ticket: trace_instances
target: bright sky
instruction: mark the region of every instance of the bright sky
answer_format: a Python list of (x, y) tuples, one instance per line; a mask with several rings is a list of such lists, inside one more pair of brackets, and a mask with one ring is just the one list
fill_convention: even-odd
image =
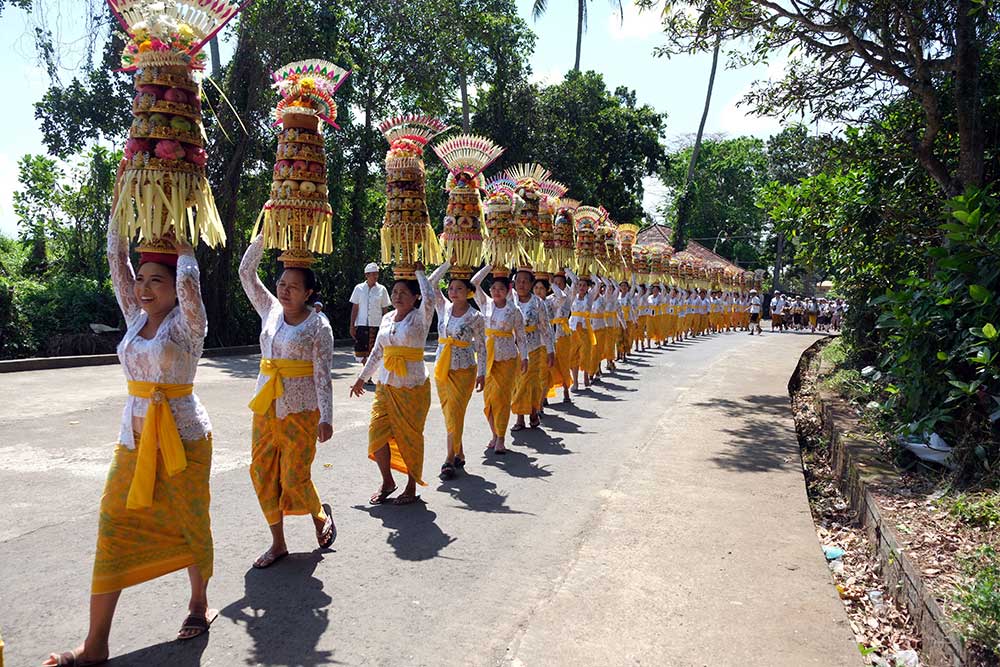
[[(610, 90), (622, 84), (637, 91), (639, 101), (668, 114), (667, 131), (669, 138), (695, 133), (700, 118), (711, 60), (709, 55), (681, 56), (669, 60), (653, 56), (654, 48), (661, 42), (658, 13), (641, 13), (628, 1), (623, 24), (609, 4), (598, 1), (589, 3), (589, 25), (583, 41), (581, 68), (600, 71)], [(23, 154), (45, 152), (32, 105), (47, 90), (47, 74), (36, 64), (31, 21), (22, 11), (6, 7), (0, 24), (0, 42), (9, 46), (0, 53), (0, 90), (8, 90), (8, 102), (0, 107), (0, 234), (15, 235), (17, 222), (12, 209), (12, 194), (17, 188), (17, 162)], [(535, 80), (550, 83), (559, 81), (573, 65), (575, 41), (576, 3), (565, 0), (550, 0), (547, 14), (536, 22), (530, 16), (532, 0), (517, 0), (518, 10), (538, 36), (532, 62)], [(781, 74), (784, 60), (779, 58), (772, 66), (730, 71), (720, 64), (706, 132), (766, 137), (779, 130), (779, 120), (755, 118), (736, 105), (753, 80)], [(42, 0), (39, 4), (50, 8), (46, 23), (56, 27), (58, 42), (77, 44), (82, 53), (85, 30), (80, 0)], [(663, 196), (662, 187), (652, 178), (647, 182), (645, 208), (651, 212)], [(65, 72), (64, 81), (71, 79), (71, 72)], [(73, 65), (72, 57), (63, 64)]]

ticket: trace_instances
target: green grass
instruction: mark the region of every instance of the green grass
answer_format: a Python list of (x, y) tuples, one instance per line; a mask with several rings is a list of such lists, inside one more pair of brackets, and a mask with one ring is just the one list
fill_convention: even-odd
[(838, 366), (844, 363), (847, 357), (847, 350), (843, 338), (837, 337), (822, 349), (820, 354), (825, 363), (829, 366)]
[(874, 385), (863, 378), (858, 370), (847, 368), (843, 368), (835, 371), (821, 381), (823, 388), (838, 394), (853, 402), (863, 402), (875, 398), (876, 390)]
[(954, 596), (960, 608), (953, 615), (964, 638), (980, 645), (1000, 658), (1000, 558), (993, 548), (984, 546), (963, 563), (964, 574), (970, 579), (957, 587)]
[(993, 493), (980, 494), (961, 494), (941, 500), (950, 514), (968, 525), (992, 529), (1000, 526), (1000, 493)]

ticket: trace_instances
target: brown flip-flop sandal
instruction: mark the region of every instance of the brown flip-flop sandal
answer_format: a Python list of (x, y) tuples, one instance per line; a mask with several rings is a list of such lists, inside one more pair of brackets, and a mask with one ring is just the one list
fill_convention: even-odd
[(337, 531), (329, 505), (322, 505), (327, 518), (322, 531), (317, 533), (317, 537), (319, 548), (324, 549), (329, 548), (334, 542), (337, 536)]
[(108, 657), (97, 661), (84, 661), (80, 659), (78, 654), (74, 651), (67, 651), (59, 654), (51, 653), (49, 660), (55, 658), (56, 662), (56, 667), (94, 667), (108, 663)]
[[(193, 639), (207, 632), (210, 626), (218, 616), (218, 610), (214, 609), (209, 609), (202, 615), (190, 614), (185, 620), (178, 633), (177, 640), (184, 641)], [(185, 635), (183, 633), (190, 630), (197, 631), (193, 634)]]
[(287, 556), (288, 556), (288, 550), (278, 554), (275, 554), (269, 550), (256, 559), (252, 565), (256, 569), (266, 569)]
[(523, 430), (524, 430), (528, 427), (522, 424), (516, 424), (510, 428), (511, 432), (517, 432)]
[(391, 489), (385, 490), (387, 489), (380, 488), (378, 492), (372, 495), (370, 499), (370, 504), (375, 505), (383, 504), (398, 488), (394, 485)]
[(404, 493), (404, 494), (396, 498), (393, 502), (394, 505), (406, 505), (415, 503), (419, 498), (419, 496), (415, 494), (408, 494)]

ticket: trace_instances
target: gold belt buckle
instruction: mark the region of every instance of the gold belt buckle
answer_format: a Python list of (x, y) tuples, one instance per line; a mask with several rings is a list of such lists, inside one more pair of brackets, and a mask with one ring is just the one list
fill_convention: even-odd
[(166, 395), (163, 390), (157, 389), (151, 395), (150, 399), (154, 404), (158, 404), (163, 403), (166, 399)]

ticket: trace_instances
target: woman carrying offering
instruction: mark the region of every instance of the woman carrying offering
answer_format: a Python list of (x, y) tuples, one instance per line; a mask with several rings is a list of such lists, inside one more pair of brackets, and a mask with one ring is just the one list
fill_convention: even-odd
[(288, 555), (283, 528), (284, 516), (311, 515), (319, 548), (328, 548), (336, 537), (336, 527), (327, 509), (321, 503), (311, 477), (311, 468), (316, 452), (316, 442), (327, 442), (332, 436), (332, 387), (330, 374), (333, 352), (333, 337), (330, 322), (311, 306), (316, 293), (316, 278), (309, 268), (287, 267), (277, 282), (277, 297), (265, 287), (257, 272), (264, 250), (264, 236), (259, 234), (244, 254), (239, 271), (242, 286), (262, 322), (260, 338), (261, 359), (255, 394), (249, 405), (253, 413), (251, 478), (272, 538), (271, 546), (253, 562), (254, 568), (266, 568)]
[[(395, 279), (390, 295), (394, 309), (383, 317), (371, 355), (350, 391), (352, 397), (365, 394), (363, 386), (372, 376), (376, 377), (376, 389), (369, 428), (369, 458), (377, 463), (382, 479), (381, 488), (369, 498), (372, 505), (383, 504), (396, 490), (392, 469), (407, 475), (408, 479), (404, 492), (393, 501), (397, 505), (411, 504), (417, 500), (416, 485), (426, 486), (422, 476), (424, 453), (424, 428), (430, 405), (430, 383), (424, 361), (424, 348), (434, 312), (434, 292), (421, 264), (417, 263), (415, 273), (416, 280)], [(437, 281), (444, 272), (440, 268), (430, 278)]]
[[(569, 390), (572, 385), (573, 349), (572, 331), (569, 325), (572, 307), (566, 275), (557, 274), (552, 277), (551, 287), (554, 293), (546, 298), (546, 305), (555, 336), (555, 362), (549, 373), (549, 382), (546, 392), (549, 398), (554, 398), (557, 388), (561, 387), (563, 391), (563, 403), (571, 402)], [(537, 290), (541, 281), (535, 281)]]
[(137, 274), (129, 259), (128, 246), (113, 222), (108, 228), (108, 256), (113, 287), (128, 329), (116, 350), (129, 388), (114, 454), (101, 501), (90, 603), (90, 627), (84, 643), (74, 650), (50, 655), (45, 665), (96, 665), (108, 661), (109, 637), (116, 605), (123, 589), (186, 568), (191, 586), (189, 613), (176, 638), (189, 639), (205, 633), (218, 612), (208, 609), (207, 585), (213, 570), (213, 547), (209, 511), (209, 480), (212, 454), (211, 423), (192, 388), (207, 329), (207, 319), (201, 297), (198, 268), (191, 246), (171, 239), (174, 253), (143, 253)]
[[(485, 385), (486, 365), (486, 320), (482, 313), (472, 308), (469, 301), (478, 285), (464, 279), (453, 277), (448, 284), (448, 297), (444, 296), (438, 289), (434, 289), (434, 304), (438, 317), (439, 336), (435, 367), (435, 382), (447, 430), (447, 456), (440, 473), (441, 480), (453, 479), (457, 470), (463, 470), (466, 462), (462, 439), (467, 407), (474, 391), (483, 391)], [(429, 279), (433, 288), (435, 276), (448, 270), (451, 265), (447, 261)]]
[(509, 298), (510, 282), (505, 276), (494, 276), (489, 298), (481, 287), (481, 282), (493, 267), (486, 265), (471, 279), (476, 288), (476, 301), (486, 320), (487, 358), (484, 397), (484, 412), (491, 429), (492, 437), (487, 448), (500, 456), (507, 453), (504, 442), (510, 416), (513, 392), (516, 378), (528, 372), (528, 354), (524, 318), (513, 299)]
[(511, 431), (519, 431), (525, 428), (525, 416), (530, 415), (530, 428), (537, 428), (540, 423), (539, 411), (542, 407), (542, 401), (547, 392), (549, 371), (554, 365), (555, 344), (554, 337), (545, 301), (532, 291), (535, 283), (534, 273), (521, 269), (515, 275), (516, 304), (524, 317), (528, 355), (528, 370), (526, 375), (517, 376), (512, 403), (512, 410), (518, 417)]

